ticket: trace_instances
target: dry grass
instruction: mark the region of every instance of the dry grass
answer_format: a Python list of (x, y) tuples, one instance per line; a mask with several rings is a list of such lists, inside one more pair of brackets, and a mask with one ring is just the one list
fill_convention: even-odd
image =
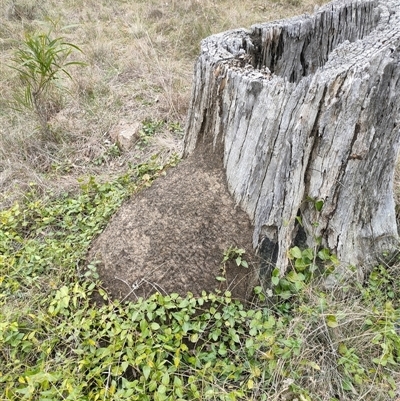
[[(121, 122), (131, 124), (149, 119), (184, 124), (191, 91), (192, 68), (202, 38), (214, 33), (255, 23), (313, 11), (317, 0), (279, 0), (235, 2), (231, 0), (144, 1), (122, 2), (83, 0), (70, 1), (2, 0), (0, 10), (0, 86), (2, 90), (0, 96), (0, 195), (0, 208), (8, 205), (22, 196), (31, 181), (43, 188), (62, 189), (65, 185), (74, 187), (77, 177), (87, 174), (109, 176), (126, 167), (126, 163), (135, 161), (163, 148), (166, 153), (179, 150), (182, 138), (166, 128), (160, 131), (147, 148), (126, 152), (114, 160), (97, 163), (112, 145), (109, 132)], [(20, 86), (16, 72), (9, 67), (15, 51), (27, 32), (46, 31), (51, 24), (53, 21), (54, 35), (60, 35), (81, 48), (84, 53), (75, 55), (75, 59), (87, 63), (86, 67), (77, 66), (70, 71), (75, 80), (69, 83), (69, 94), (65, 94), (60, 111), (52, 117), (50, 123), (53, 135), (45, 140), (39, 139), (35, 117), (28, 112), (14, 111), (9, 106)]]

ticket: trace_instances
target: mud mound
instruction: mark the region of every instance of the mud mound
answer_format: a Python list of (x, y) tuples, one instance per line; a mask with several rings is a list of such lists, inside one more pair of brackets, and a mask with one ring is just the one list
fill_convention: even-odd
[(169, 169), (166, 176), (158, 179), (152, 186), (144, 190), (125, 203), (111, 221), (106, 229), (94, 242), (88, 257), (88, 261), (99, 260), (98, 271), (104, 284), (114, 298), (135, 300), (139, 297), (146, 297), (156, 291), (168, 293), (176, 292), (184, 296), (188, 291), (198, 295), (204, 290), (209, 291), (229, 289), (236, 298), (247, 299), (256, 281), (254, 268), (237, 267), (232, 261), (226, 268), (226, 282), (221, 283), (215, 279), (220, 275), (220, 268), (224, 250), (233, 245), (246, 249), (245, 259), (251, 262), (255, 260), (251, 242), (252, 228), (247, 215), (236, 206), (226, 187), (223, 169), (219, 165), (218, 161), (206, 160), (198, 154), (181, 162), (177, 167)]

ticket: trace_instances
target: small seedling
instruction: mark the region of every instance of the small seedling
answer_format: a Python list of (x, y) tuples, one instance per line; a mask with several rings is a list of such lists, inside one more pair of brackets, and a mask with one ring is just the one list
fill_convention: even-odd
[(226, 263), (231, 260), (234, 260), (237, 266), (241, 266), (247, 268), (248, 268), (248, 264), (247, 262), (243, 257), (244, 253), (245, 255), (245, 250), (237, 247), (230, 246), (227, 250), (224, 251), (220, 269), (221, 275), (216, 278), (219, 281), (226, 281)]
[(151, 138), (160, 130), (162, 129), (164, 125), (163, 121), (147, 119), (142, 123), (142, 128), (139, 132), (139, 140), (136, 146), (136, 149), (142, 149), (147, 146), (150, 142)]
[(72, 65), (84, 65), (82, 62), (66, 61), (74, 50), (81, 51), (76, 45), (65, 42), (64, 38), (60, 37), (53, 39), (51, 30), (45, 33), (26, 34), (25, 38), (21, 43), (13, 59), (15, 65), (10, 67), (16, 70), (24, 89), (22, 94), (16, 96), (15, 101), (15, 109), (25, 108), (33, 110), (38, 118), (42, 134), (48, 132), (48, 122), (50, 118), (59, 108), (60, 96), (60, 92), (67, 89), (60, 84), (60, 77), (63, 75), (70, 79), (73, 79), (67, 69)]
[(119, 147), (115, 144), (111, 144), (105, 151), (93, 160), (93, 164), (97, 166), (103, 165), (103, 164), (107, 163), (113, 159), (117, 158), (121, 155), (121, 151)]
[(244, 249), (240, 249), (236, 247), (231, 246), (224, 252), (223, 257), (222, 264), (224, 264), (230, 260), (234, 260), (236, 262), (237, 266), (241, 266), (247, 268), (248, 268), (248, 264), (246, 260), (243, 257), (244, 253), (245, 255), (245, 251)]

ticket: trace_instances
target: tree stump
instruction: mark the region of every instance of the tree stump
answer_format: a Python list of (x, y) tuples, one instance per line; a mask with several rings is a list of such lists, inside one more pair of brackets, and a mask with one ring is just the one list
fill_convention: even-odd
[(343, 267), (356, 266), (361, 279), (366, 270), (397, 246), (398, 238), (393, 191), (394, 172), (399, 148), (400, 68), (400, 4), (398, 0), (336, 0), (322, 7), (311, 16), (306, 15), (276, 22), (254, 25), (249, 30), (237, 29), (208, 37), (201, 43), (201, 53), (195, 66), (192, 99), (186, 127), (184, 156), (201, 149), (223, 159), (229, 189), (236, 201), (249, 216), (254, 226), (253, 247), (264, 247), (272, 266), (278, 266), (282, 275), (288, 267), (288, 249), (299, 243), (312, 247), (318, 244), (336, 253)]

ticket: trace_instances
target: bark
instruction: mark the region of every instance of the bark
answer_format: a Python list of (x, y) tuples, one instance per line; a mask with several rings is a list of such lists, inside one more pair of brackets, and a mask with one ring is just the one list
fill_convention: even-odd
[(249, 30), (238, 29), (211, 36), (202, 42), (200, 55), (195, 66), (192, 98), (186, 129), (184, 154), (188, 155), (201, 147), (223, 159), (229, 189), (236, 201), (250, 217), (254, 225), (253, 246), (267, 249), (273, 266), (278, 266), (282, 274), (287, 270), (287, 249), (304, 240), (310, 247), (319, 242), (337, 255), (343, 267), (356, 266), (360, 275), (383, 255), (393, 251), (398, 240), (393, 193), (393, 181), (399, 146), (400, 73), (400, 2), (392, 0), (337, 0), (321, 8), (312, 16), (306, 15), (285, 20), (252, 26)]

